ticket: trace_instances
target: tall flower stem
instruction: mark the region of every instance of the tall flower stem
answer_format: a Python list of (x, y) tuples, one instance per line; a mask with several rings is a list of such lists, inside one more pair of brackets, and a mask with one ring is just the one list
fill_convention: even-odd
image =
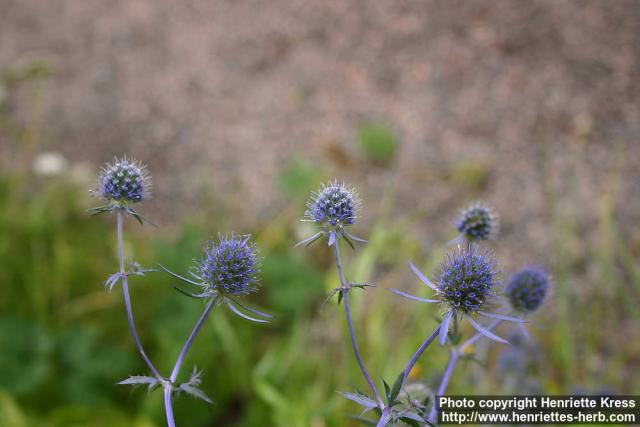
[(434, 331), (421, 345), (416, 351), (412, 357), (407, 364), (403, 372), (402, 386), (408, 378), (413, 367), (417, 362), (419, 358), (427, 348), (439, 334), (441, 326), (439, 325)]
[[(429, 337), (421, 344), (407, 364), (403, 371), (402, 381), (400, 388), (401, 390), (408, 378), (412, 369), (417, 362), (417, 361), (427, 348), (439, 334), (441, 326), (439, 325)], [(380, 418), (376, 426), (379, 427), (385, 427), (390, 420), (390, 413), (388, 409), (389, 408), (385, 408), (382, 413)]]
[(205, 308), (184, 345), (177, 359), (169, 379), (169, 383), (165, 385), (164, 392), (164, 400), (168, 427), (175, 427), (175, 422), (173, 412), (172, 399), (173, 391), (173, 385), (176, 381), (187, 354), (195, 339), (215, 305), (217, 299), (213, 298), (207, 303)]
[(167, 425), (169, 427), (175, 427), (175, 421), (173, 412), (172, 399), (173, 392), (171, 384), (164, 385), (164, 401), (166, 413)]
[(390, 420), (391, 419), (389, 411), (389, 408), (385, 408), (382, 412), (381, 417), (380, 419), (376, 425), (376, 427), (385, 427)]
[(384, 408), (384, 403), (378, 390), (371, 376), (367, 370), (360, 352), (356, 337), (355, 331), (352, 318), (349, 298), (350, 286), (345, 276), (343, 268), (339, 245), (339, 239), (333, 245), (335, 249), (335, 254), (337, 266), (341, 283), (341, 290), (344, 302), (345, 311), (352, 343), (355, 355), (361, 371), (371, 389), (374, 394), (379, 407), (382, 409)]
[(127, 314), (130, 330), (140, 354), (147, 365), (153, 374), (158, 380), (162, 380), (163, 378), (160, 374), (147, 355), (143, 347), (136, 330), (132, 308), (128, 283), (128, 277), (125, 269), (123, 243), (123, 231), (124, 213), (123, 209), (117, 209), (117, 229), (118, 251), (120, 274), (125, 306)]
[[(452, 348), (449, 360), (444, 374), (436, 394), (435, 399), (437, 399), (437, 396), (441, 396), (445, 394), (454, 370), (461, 356), (467, 348), (474, 344), (485, 335), (477, 332), (476, 334), (456, 348)], [(436, 401), (434, 400), (432, 408), (429, 417), (429, 421), (433, 423), (436, 421), (437, 409)], [(497, 327), (503, 320), (496, 320), (488, 326), (487, 329), (491, 330)]]

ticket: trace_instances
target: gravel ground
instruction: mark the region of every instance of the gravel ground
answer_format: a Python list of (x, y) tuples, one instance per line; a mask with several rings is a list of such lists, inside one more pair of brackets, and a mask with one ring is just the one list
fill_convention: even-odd
[[(580, 255), (598, 236), (594, 232), (604, 194), (612, 195), (627, 238), (640, 253), (640, 147), (640, 1), (423, 1), (183, 0), (65, 0), (0, 0), (0, 68), (15, 69), (34, 60), (43, 60), (54, 71), (37, 101), (43, 149), (62, 152), (72, 163), (88, 162), (95, 170), (102, 161), (127, 151), (151, 165), (158, 199), (173, 201), (165, 208), (167, 223), (197, 206), (204, 194), (215, 194), (217, 200), (228, 200), (239, 216), (233, 221), (250, 225), (275, 215), (288, 202), (277, 186), (276, 176), (293, 155), (307, 157), (330, 175), (356, 182), (367, 205), (375, 206), (381, 189), (395, 189), (395, 209), (422, 212), (429, 220), (421, 227), (426, 247), (440, 237), (443, 224), (457, 208), (477, 197), (484, 198), (499, 210), (513, 265), (531, 257), (544, 258), (554, 243), (550, 228), (553, 211), (586, 238), (569, 244)], [(371, 165), (358, 150), (357, 128), (369, 120), (389, 123), (402, 143), (391, 168)], [(27, 96), (18, 94), (6, 101), (15, 120), (27, 122), (31, 118)], [(487, 172), (486, 186), (462, 185), (455, 176), (470, 165)], [(11, 136), (0, 134), (7, 160), (12, 152)]]

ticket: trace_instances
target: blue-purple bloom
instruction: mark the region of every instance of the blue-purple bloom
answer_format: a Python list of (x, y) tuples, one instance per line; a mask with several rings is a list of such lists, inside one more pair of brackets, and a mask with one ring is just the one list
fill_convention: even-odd
[(492, 238), (496, 235), (498, 228), (498, 217), (488, 206), (480, 202), (475, 202), (461, 212), (456, 222), (456, 228), (467, 240), (471, 242), (479, 240), (487, 240)]
[(355, 237), (346, 230), (346, 227), (353, 225), (357, 218), (357, 214), (360, 207), (360, 202), (357, 191), (351, 186), (334, 180), (334, 181), (327, 184), (323, 184), (319, 191), (313, 194), (307, 204), (304, 221), (315, 223), (321, 229), (316, 234), (298, 243), (299, 244), (309, 245), (324, 235), (328, 236), (328, 242), (330, 246), (334, 244), (338, 238), (342, 237), (353, 247), (352, 240), (360, 242), (366, 242), (365, 240)]
[(441, 268), (440, 276), (437, 284), (440, 296), (443, 302), (455, 310), (465, 314), (472, 314), (479, 310), (489, 299), (495, 296), (495, 287), (497, 279), (497, 272), (492, 254), (487, 251), (481, 251), (475, 246), (470, 250), (464, 250), (459, 248), (454, 252), (448, 255)]
[(107, 164), (103, 167), (98, 180), (98, 185), (95, 192), (107, 201), (121, 205), (125, 205), (129, 203), (138, 203), (150, 197), (150, 191), (151, 183), (145, 166), (137, 160), (130, 158), (124, 157), (120, 159), (115, 158), (113, 162)]
[(496, 290), (498, 282), (498, 274), (493, 255), (488, 251), (480, 249), (476, 244), (466, 248), (458, 247), (453, 253), (449, 254), (441, 266), (439, 278), (436, 284), (431, 281), (413, 264), (409, 263), (410, 267), (423, 283), (436, 292), (436, 299), (427, 299), (418, 297), (396, 290), (391, 290), (397, 294), (416, 301), (431, 303), (440, 303), (444, 310), (443, 321), (439, 331), (441, 345), (445, 344), (451, 322), (466, 318), (474, 328), (489, 338), (499, 342), (507, 342), (478, 323), (473, 317), (477, 314), (489, 318), (519, 322), (523, 321), (520, 319), (484, 311), (486, 307), (491, 306), (496, 295)]
[(260, 270), (260, 261), (257, 255), (256, 245), (250, 241), (250, 235), (239, 236), (232, 234), (228, 236), (219, 235), (217, 242), (211, 242), (205, 248), (203, 258), (197, 263), (196, 273), (210, 292), (223, 295), (238, 296), (249, 294), (256, 291), (258, 286), (257, 276)]
[(265, 323), (272, 316), (252, 308), (240, 302), (237, 298), (257, 291), (259, 287), (258, 277), (261, 269), (261, 262), (257, 252), (257, 247), (251, 240), (251, 235), (238, 235), (232, 233), (228, 235), (219, 235), (217, 241), (212, 241), (205, 246), (203, 257), (196, 261), (195, 267), (189, 272), (193, 279), (189, 279), (171, 271), (163, 266), (159, 266), (164, 270), (175, 277), (189, 284), (200, 288), (200, 292), (192, 294), (178, 289), (183, 293), (196, 298), (210, 298), (215, 299), (216, 303), (225, 305), (237, 315), (251, 321)]
[(324, 184), (320, 190), (316, 193), (308, 203), (308, 209), (305, 213), (305, 217), (309, 220), (314, 222), (325, 229), (333, 230), (337, 230), (342, 227), (351, 225), (355, 223), (359, 201), (357, 193), (354, 188), (344, 183), (339, 183), (335, 181), (328, 184)]
[(514, 274), (505, 290), (505, 293), (513, 309), (522, 313), (532, 312), (538, 309), (544, 300), (548, 290), (549, 284), (549, 276), (545, 271), (537, 267), (526, 267)]

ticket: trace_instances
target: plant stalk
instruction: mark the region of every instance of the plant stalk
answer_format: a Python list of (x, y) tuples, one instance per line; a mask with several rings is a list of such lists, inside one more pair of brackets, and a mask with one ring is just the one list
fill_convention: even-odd
[(349, 329), (351, 340), (355, 355), (361, 371), (370, 388), (374, 394), (379, 407), (382, 411), (384, 408), (384, 403), (378, 390), (371, 376), (367, 370), (360, 352), (356, 337), (355, 331), (352, 318), (349, 298), (350, 286), (346, 279), (343, 268), (339, 245), (339, 239), (334, 244), (336, 261), (341, 283), (341, 290), (344, 302), (345, 311)]
[(117, 229), (118, 251), (119, 263), (122, 288), (124, 297), (124, 301), (128, 319), (130, 330), (140, 354), (147, 365), (157, 379), (162, 380), (163, 378), (160, 374), (147, 355), (143, 347), (136, 330), (132, 308), (128, 283), (128, 277), (125, 269), (123, 243), (123, 230), (124, 214), (122, 209), (117, 209)]
[(419, 358), (427, 348), (439, 334), (441, 326), (439, 325), (434, 331), (421, 345), (416, 351), (412, 357), (409, 361), (403, 372), (403, 377), (402, 384), (403, 386), (408, 378), (413, 367), (417, 362)]
[[(466, 349), (475, 343), (485, 335), (478, 332), (473, 336), (456, 348), (452, 348), (448, 364), (435, 397), (436, 398), (445, 394), (453, 372), (459, 360), (461, 354), (463, 354)], [(437, 414), (435, 399), (429, 416), (429, 422), (434, 423)], [(497, 327), (503, 320), (496, 320), (488, 326), (486, 329), (491, 330)]]
[(168, 382), (165, 386), (164, 391), (164, 400), (167, 423), (168, 427), (175, 427), (175, 421), (173, 411), (173, 404), (172, 400), (173, 392), (173, 386), (176, 381), (187, 354), (195, 339), (215, 305), (216, 299), (212, 298), (207, 304), (205, 308), (184, 345), (178, 358), (177, 359)]

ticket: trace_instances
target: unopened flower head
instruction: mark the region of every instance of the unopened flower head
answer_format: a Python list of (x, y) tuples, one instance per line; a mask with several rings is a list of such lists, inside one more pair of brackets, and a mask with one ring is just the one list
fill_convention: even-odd
[(469, 241), (484, 240), (490, 239), (496, 235), (498, 228), (498, 218), (489, 207), (484, 204), (479, 202), (475, 202), (465, 209), (461, 213), (457, 220), (456, 225), (458, 231)]
[(147, 173), (146, 167), (139, 162), (130, 158), (125, 157), (121, 159), (114, 159), (114, 161), (104, 166), (99, 177), (98, 184), (98, 188), (94, 191), (108, 201), (123, 205), (130, 203), (138, 203), (150, 197), (150, 178)]
[(357, 217), (357, 210), (359, 207), (359, 199), (356, 190), (347, 184), (335, 181), (328, 184), (323, 185), (321, 189), (315, 194), (307, 204), (308, 209), (305, 213), (306, 219), (320, 225), (326, 231), (332, 231), (339, 230), (344, 227), (354, 224)]
[(516, 310), (522, 312), (531, 312), (536, 310), (543, 302), (547, 293), (549, 285), (549, 276), (545, 271), (537, 267), (525, 267), (513, 276), (505, 290), (506, 295), (512, 307)]
[(468, 249), (459, 248), (448, 256), (442, 265), (439, 279), (437, 286), (443, 302), (447, 304), (455, 311), (464, 314), (473, 314), (486, 304), (495, 294), (495, 287), (498, 275), (493, 257), (489, 252), (481, 250), (475, 245)]
[(226, 236), (220, 235), (217, 241), (211, 243), (206, 247), (204, 256), (199, 262), (196, 268), (199, 277), (213, 294), (236, 296), (245, 295), (256, 291), (258, 287), (258, 280), (257, 276), (260, 270), (260, 262), (255, 244), (250, 241), (251, 235), (245, 235), (241, 236), (234, 234)]

